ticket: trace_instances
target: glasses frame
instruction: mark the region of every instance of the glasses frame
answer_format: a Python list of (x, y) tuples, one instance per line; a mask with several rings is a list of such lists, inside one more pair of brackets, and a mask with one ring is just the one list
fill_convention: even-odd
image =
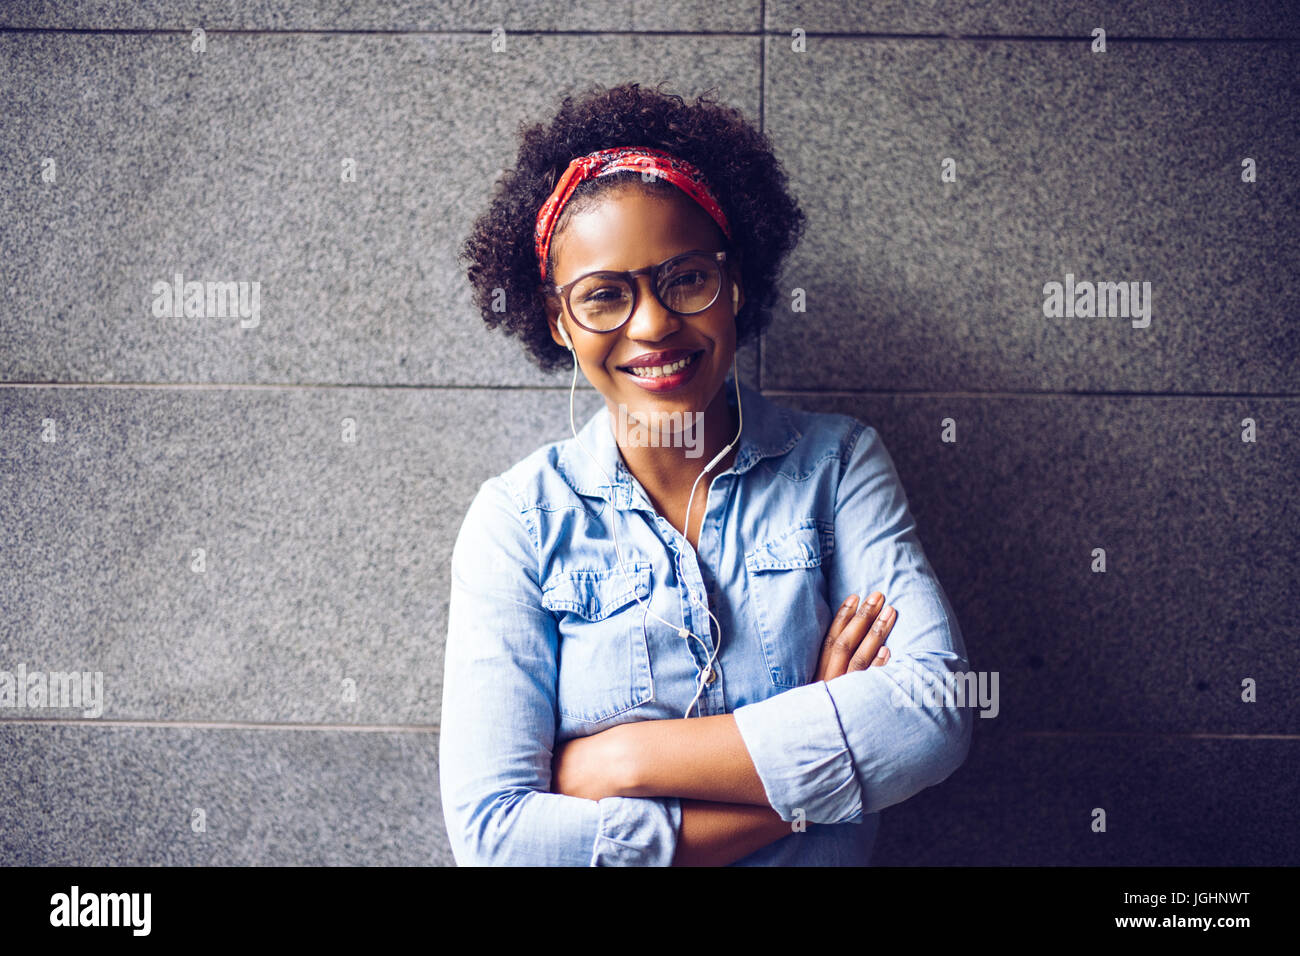
[[(662, 307), (676, 315), (696, 315), (708, 310), (717, 302), (727, 281), (725, 265), (727, 258), (727, 250), (714, 251), (693, 249), (675, 255), (656, 265), (632, 271), (599, 270), (583, 274), (563, 286), (558, 286), (552, 283), (546, 286), (547, 291), (560, 297), (568, 317), (584, 330), (597, 334), (615, 333), (628, 323), (636, 311), (641, 293), (640, 286), (635, 277), (641, 275), (649, 275), (652, 294)], [(659, 273), (668, 265), (691, 255), (711, 257), (718, 274), (718, 286), (713, 298), (706, 306), (691, 312), (679, 312), (668, 307), (660, 298), (658, 292)], [(592, 329), (577, 319), (570, 305), (569, 297), (572, 290), (579, 282), (589, 279), (594, 276), (604, 276), (625, 281), (632, 290), (632, 301), (627, 315), (619, 325), (609, 329)]]

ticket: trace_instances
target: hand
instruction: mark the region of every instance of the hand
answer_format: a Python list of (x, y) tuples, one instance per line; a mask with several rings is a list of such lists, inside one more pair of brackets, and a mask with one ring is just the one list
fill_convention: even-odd
[(573, 738), (558, 745), (553, 751), (551, 792), (595, 800), (622, 795), (618, 769), (623, 766), (624, 753), (617, 732), (621, 725), (588, 736)]
[(871, 666), (883, 666), (889, 660), (890, 650), (883, 646), (896, 618), (896, 611), (891, 607), (880, 613), (885, 597), (879, 592), (873, 592), (862, 606), (858, 607), (858, 595), (852, 595), (840, 608), (830, 626), (822, 647), (816, 675), (813, 682), (827, 680)]

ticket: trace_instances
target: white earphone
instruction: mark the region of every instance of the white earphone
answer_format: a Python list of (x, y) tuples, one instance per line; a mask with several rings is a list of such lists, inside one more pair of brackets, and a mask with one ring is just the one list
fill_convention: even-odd
[[(581, 440), (577, 433), (574, 410), (574, 398), (578, 368), (576, 351), (566, 330), (563, 316), (558, 316), (557, 327), (560, 336), (572, 356), (574, 372), (570, 398), (570, 418), (572, 434), (579, 445), (607, 479), (612, 495), (613, 479)], [(724, 458), (737, 443), (743, 430), (743, 412), (733, 352), (733, 380), (736, 388), (738, 428), (735, 438), (705, 466), (693, 484), (687, 507), (686, 527), (688, 531), (694, 495), (700, 479)], [(712, 612), (705, 608), (710, 620), (717, 626), (718, 638), (706, 664), (698, 675), (696, 692), (683, 715), (687, 718), (708, 683), (720, 649), (721, 637), (721, 625)], [(634, 587), (633, 595), (643, 608), (643, 632), (646, 614), (675, 630), (680, 638), (696, 640), (707, 655), (710, 649), (706, 643), (683, 625), (679, 627), (651, 611)], [(617, 533), (617, 522), (611, 517), (610, 523), (620, 569), (630, 586), (632, 581), (625, 568)], [(739, 285), (733, 282), (733, 312), (739, 307)], [(612, 515), (612, 497), (608, 501)]]

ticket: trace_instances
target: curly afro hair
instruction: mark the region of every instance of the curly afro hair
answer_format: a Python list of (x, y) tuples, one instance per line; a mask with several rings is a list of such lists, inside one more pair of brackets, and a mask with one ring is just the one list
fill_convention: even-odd
[[(738, 109), (719, 104), (705, 92), (691, 105), (677, 95), (629, 83), (608, 89), (592, 87), (578, 100), (566, 95), (551, 123), (521, 127), (517, 166), (501, 175), (489, 208), (478, 218), (461, 251), (477, 308), (490, 328), (502, 327), (522, 340), (534, 364), (548, 372), (569, 364), (571, 355), (551, 339), (533, 238), (537, 213), (572, 159), (602, 149), (623, 146), (651, 146), (677, 155), (698, 167), (710, 184), (730, 224), (733, 236), (727, 247), (739, 264), (745, 300), (737, 316), (737, 344), (753, 339), (770, 321), (780, 264), (802, 236), (805, 218), (786, 186), (786, 176), (766, 135), (749, 124)], [(675, 192), (677, 187), (659, 179), (643, 182), (637, 172), (621, 172), (585, 181), (577, 188), (555, 227), (557, 236), (570, 216), (610, 189), (634, 183), (651, 193)]]

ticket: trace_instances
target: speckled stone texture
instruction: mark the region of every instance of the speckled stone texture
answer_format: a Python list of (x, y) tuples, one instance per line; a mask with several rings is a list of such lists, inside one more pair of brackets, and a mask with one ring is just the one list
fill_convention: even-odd
[(0, 809), (0, 859), (7, 865), (34, 866), (327, 866), (454, 865), (444, 828), (437, 777), (437, 737), (433, 733), (119, 726), (92, 724), (41, 726), (0, 722), (0, 778), (6, 782)]
[(643, 31), (708, 32), (755, 31), (759, 25), (761, 0), (674, 0), (649, 4), (643, 0), (566, 0), (562, 2), (503, 0), (389, 0), (363, 4), (352, 0), (316, 0), (294, 3), (215, 0), (67, 0), (55, 3), (32, 0), (8, 0), (0, 10), (0, 26), (107, 29), (188, 30), (199, 27), (211, 30), (294, 30), (459, 31), (463, 30), (636, 32)]
[(1215, 0), (1178, 0), (1171, 2), (1130, 3), (1125, 0), (1098, 0), (1084, 5), (1066, 0), (1000, 2), (996, 0), (948, 0), (920, 2), (913, 0), (874, 0), (846, 3), (836, 0), (764, 0), (766, 30), (787, 36), (796, 27), (808, 32), (847, 33), (922, 34), (945, 36), (1085, 37), (1090, 41), (1093, 29), (1101, 27), (1112, 37), (1143, 37), (1215, 39), (1223, 37), (1300, 37), (1300, 23), (1291, 0), (1245, 0), (1228, 4)]
[[(947, 780), (883, 812), (873, 866), (1294, 866), (1300, 855), (1300, 829), (1295, 826), (1300, 779), (1294, 771), (1296, 740), (1084, 735), (1007, 735), (977, 727), (969, 760)], [(1093, 831), (1096, 808), (1105, 811), (1105, 832)]]
[[(1006, 731), (1293, 734), (1300, 725), (1300, 699), (1295, 692), (1300, 655), (1293, 616), (1300, 584), (1300, 513), (1283, 489), (1294, 486), (1300, 447), (1297, 401), (1259, 398), (1138, 398), (1123, 396), (938, 397), (934, 396), (771, 396), (773, 401), (852, 416), (877, 428), (898, 470), (918, 526), (918, 536), (958, 614), (973, 670), (999, 673), (1000, 714), (982, 721)], [(1260, 441), (1242, 443), (1240, 422), (1255, 419)], [(1242, 702), (1242, 680), (1252, 678), (1259, 687), (1255, 703)], [(1105, 551), (1105, 571), (1093, 571), (1095, 548)], [(941, 440), (950, 419), (956, 442)]]
[[(797, 184), (809, 219), (808, 233), (783, 273), (787, 296), (802, 288), (807, 312), (792, 312), (790, 298), (768, 334), (764, 388), (902, 391), (1294, 392), (1300, 377), (1300, 289), (1292, 279), (1300, 272), (1300, 159), (1294, 147), (1300, 137), (1300, 47), (1294, 44), (1116, 44), (1100, 55), (1077, 43), (813, 38), (801, 54), (777, 37), (767, 41), (765, 118)], [(1150, 320), (1129, 317), (1044, 317), (1045, 283), (1065, 283), (1068, 273), (1077, 281), (1150, 283)], [(1257, 182), (1241, 182), (1243, 157), (1256, 160)], [(955, 183), (940, 180), (947, 159), (954, 161)]]
[[(433, 725), (439, 720), (450, 557), (463, 517), (480, 483), (521, 458), (519, 450), (568, 436), (568, 396), (557, 390), (169, 388), (5, 389), (0, 407), (0, 468), (6, 476), (0, 523), (6, 530), (5, 562), (0, 567), (0, 660), (25, 661), (28, 670), (103, 672), (104, 718)], [(581, 425), (599, 405), (589, 391), (575, 406)], [(54, 421), (58, 442), (42, 442), (45, 420)], [(355, 428), (355, 442), (342, 440), (347, 427)]]
[[(513, 162), (517, 126), (538, 120), (563, 91), (633, 79), (695, 94), (709, 88), (750, 115), (758, 116), (760, 39), (756, 36), (521, 35), (494, 54), (488, 34), (213, 34), (204, 53), (191, 53), (187, 37), (157, 33), (0, 33), (0, 53), (10, 88), (0, 155), (8, 179), (0, 201), (0, 381), (183, 382), (490, 385), (559, 384), (530, 365), (515, 343), (488, 331), (473, 309), (458, 250), (502, 170)], [(253, 319), (155, 317), (154, 283), (185, 280), (260, 282), (259, 316)], [(56, 182), (41, 180), (45, 158), (55, 160)], [(343, 182), (343, 160), (355, 160), (355, 182)], [(582, 64), (578, 74), (555, 70), (556, 64)]]
[[(925, 549), (953, 603), (975, 669), (999, 673), (999, 716), (977, 720), (971, 758), (947, 781), (885, 812), (875, 863), (894, 865), (1299, 864), (1300, 516), (1295, 504), (1300, 408), (1300, 158), (1297, 23), (1289, 3), (842, 3), (783, 0), (429, 3), (18, 2), (0, 3), (0, 307), (0, 669), (102, 672), (103, 716), (0, 709), (0, 865), (451, 865), (438, 794), (437, 755), (450, 549), (478, 484), (568, 430), (569, 370), (544, 375), (473, 313), (457, 250), (514, 152), (519, 125), (541, 121), (561, 93), (633, 79), (691, 95), (711, 89), (769, 132), (809, 223), (780, 280), (785, 296), (803, 289), (805, 313), (780, 300), (770, 332), (738, 357), (743, 380), (791, 407), (852, 415), (877, 428), (897, 466)], [(260, 323), (153, 316), (153, 283), (184, 278), (260, 282)], [(1151, 282), (1152, 319), (1044, 317), (1043, 284), (1076, 280)], [(602, 404), (584, 381), (576, 402), (580, 423)], [(1096, 25), (1108, 30), (1106, 53), (1088, 49)], [(1091, 831), (1093, 808), (1107, 810), (1107, 833)]]

